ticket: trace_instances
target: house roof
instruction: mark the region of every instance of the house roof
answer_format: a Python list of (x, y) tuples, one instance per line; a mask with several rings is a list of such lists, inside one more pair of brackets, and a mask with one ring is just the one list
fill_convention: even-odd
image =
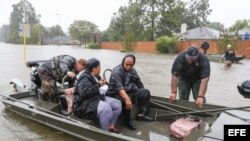
[(238, 31), (238, 35), (245, 35), (246, 33), (250, 34), (250, 27), (245, 27), (247, 28), (244, 28)]
[(179, 34), (179, 37), (186, 39), (218, 39), (220, 36), (220, 31), (207, 27), (196, 27), (198, 28), (194, 28), (186, 31), (186, 32)]

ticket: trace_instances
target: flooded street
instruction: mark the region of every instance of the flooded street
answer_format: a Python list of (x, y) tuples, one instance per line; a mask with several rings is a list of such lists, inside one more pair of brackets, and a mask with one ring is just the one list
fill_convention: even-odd
[[(232, 107), (246, 106), (250, 105), (250, 99), (245, 99), (239, 94), (236, 86), (243, 81), (249, 79), (250, 67), (250, 60), (246, 59), (240, 64), (233, 64), (231, 68), (225, 69), (222, 63), (211, 62), (211, 75), (206, 96), (208, 103)], [(75, 141), (76, 139), (72, 137), (22, 117), (14, 113), (4, 109), (3, 105), (0, 101), (0, 132), (1, 140), (16, 141), (53, 141), (57, 140), (66, 141)], [(137, 70), (146, 88), (150, 90), (152, 95), (164, 97), (168, 97), (170, 93), (171, 66), (176, 56), (174, 55), (165, 55), (142, 53), (134, 53), (137, 58), (135, 67)], [(125, 53), (110, 50), (98, 49), (86, 49), (78, 47), (64, 46), (41, 46), (27, 45), (27, 61), (41, 60), (45, 60), (57, 55), (66, 54), (71, 55), (77, 58), (81, 58), (88, 59), (92, 57), (95, 57), (101, 61), (102, 72), (108, 68), (112, 68), (121, 63), (122, 58), (125, 56)], [(1, 94), (13, 91), (12, 86), (8, 83), (14, 78), (18, 78), (23, 81), (24, 84), (29, 85), (29, 69), (24, 64), (24, 53), (23, 45), (16, 45), (0, 43), (0, 61), (1, 67), (0, 78), (0, 90)]]

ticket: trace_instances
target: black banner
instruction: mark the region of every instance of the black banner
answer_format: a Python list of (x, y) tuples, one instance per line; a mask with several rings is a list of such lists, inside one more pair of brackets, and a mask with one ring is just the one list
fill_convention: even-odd
[(224, 141), (229, 141), (230, 139), (230, 141), (234, 140), (235, 141), (235, 140), (242, 141), (249, 141), (250, 133), (250, 125), (224, 125)]

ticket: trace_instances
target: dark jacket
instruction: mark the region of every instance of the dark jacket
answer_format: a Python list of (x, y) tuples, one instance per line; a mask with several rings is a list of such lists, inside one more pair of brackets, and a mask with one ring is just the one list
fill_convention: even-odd
[[(89, 71), (86, 71), (82, 73), (77, 82), (74, 94), (74, 100), (73, 104), (74, 114), (79, 117), (85, 117), (89, 115), (94, 116), (96, 116), (97, 112), (97, 107), (99, 102), (101, 98), (101, 96), (99, 93), (99, 91), (100, 85), (90, 73)], [(99, 80), (102, 78), (99, 76), (97, 76), (97, 79)]]
[(108, 95), (113, 96), (119, 94), (120, 89), (121, 90), (125, 90), (128, 94), (137, 92), (139, 89), (144, 88), (144, 86), (140, 79), (140, 78), (137, 73), (135, 69), (133, 68), (131, 71), (127, 72), (123, 69), (122, 65), (117, 65), (113, 70), (109, 81), (109, 85), (107, 93)]
[(230, 49), (226, 50), (224, 54), (225, 60), (229, 60), (233, 62), (235, 61), (236, 55), (234, 50), (233, 49)]
[[(75, 65), (76, 67), (76, 59), (74, 57), (67, 55), (61, 55), (59, 56), (53, 57), (53, 58), (47, 61), (46, 61), (38, 67), (38, 72), (43, 74), (54, 78), (59, 81), (61, 81), (64, 75), (66, 75), (68, 71), (72, 71), (76, 73), (77, 73), (76, 70)], [(55, 74), (56, 73), (58, 74)]]
[(174, 61), (174, 64), (173, 62), (171, 73), (176, 76), (183, 80), (190, 81), (195, 81), (200, 80), (202, 79), (210, 76), (210, 63), (207, 57), (203, 54), (199, 54), (199, 55), (196, 61), (195, 60), (192, 64), (188, 64), (185, 58), (186, 52), (186, 51), (178, 55)]

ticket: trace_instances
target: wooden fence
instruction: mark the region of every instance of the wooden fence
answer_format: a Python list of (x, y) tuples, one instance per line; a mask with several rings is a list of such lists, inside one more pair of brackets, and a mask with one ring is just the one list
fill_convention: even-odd
[[(157, 53), (159, 52), (156, 49), (156, 42), (143, 42), (139, 41), (141, 42), (137, 42), (136, 46), (134, 50), (136, 52)], [(250, 41), (248, 40), (243, 40), (241, 41), (237, 41), (236, 44), (235, 50), (237, 55), (246, 55), (248, 59), (249, 57), (250, 59)], [(200, 47), (203, 41), (204, 40), (190, 40), (186, 41), (179, 41), (177, 44), (178, 49), (177, 50), (178, 53), (184, 50), (185, 50), (192, 45), (197, 46), (195, 47)], [(123, 50), (122, 44), (118, 42), (102, 42), (101, 44), (101, 48), (104, 49), (121, 50), (119, 51)], [(210, 54), (217, 54), (218, 52), (217, 44), (217, 40), (208, 40), (210, 46), (208, 52)]]

